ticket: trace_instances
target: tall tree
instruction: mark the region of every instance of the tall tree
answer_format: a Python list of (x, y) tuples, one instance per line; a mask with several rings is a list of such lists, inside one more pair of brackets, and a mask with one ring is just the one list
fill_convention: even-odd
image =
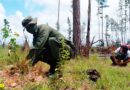
[(106, 31), (105, 35), (106, 41), (106, 45), (109, 46), (108, 42), (108, 38), (109, 34), (108, 33), (109, 21), (109, 16), (107, 15), (105, 16), (106, 20)]
[(88, 7), (88, 21), (87, 30), (86, 43), (87, 48), (86, 55), (88, 57), (89, 57), (89, 53), (90, 45), (90, 29), (91, 17), (91, 0), (89, 0)]
[(129, 15), (128, 13), (129, 18), (128, 16), (129, 20), (129, 33), (130, 31), (130, 0), (128, 0), (128, 4), (129, 8), (128, 11), (129, 9)]
[(126, 44), (127, 32), (126, 34), (127, 30), (127, 13), (128, 1), (126, 0), (124, 2), (124, 41)]
[(124, 43), (123, 38), (123, 28), (124, 30), (123, 25), (123, 0), (119, 0), (119, 18), (120, 30), (121, 42), (122, 43)]
[[(101, 33), (101, 32), (100, 28), (101, 30), (100, 25), (100, 16), (102, 13), (101, 12), (100, 3), (99, 5), (99, 0), (97, 0), (98, 4), (98, 13), (97, 11), (98, 19), (98, 27), (99, 37), (99, 41), (101, 39), (100, 35)], [(99, 43), (100, 45), (100, 42)]]
[(84, 42), (84, 40), (85, 36), (84, 38), (85, 34), (85, 30), (86, 24), (84, 21), (81, 26), (81, 46)]
[(73, 41), (75, 45), (76, 49), (76, 54), (79, 54), (80, 52), (81, 39), (81, 35), (80, 37), (81, 34), (80, 35), (81, 32), (80, 28), (81, 30), (80, 26), (81, 28), (80, 23), (80, 0), (73, 0)]
[(59, 20), (60, 14), (60, 0), (58, 2), (58, 14), (57, 25), (57, 29), (59, 32), (60, 28)]
[[(101, 17), (100, 18), (101, 18), (101, 35), (102, 35), (102, 41), (104, 39), (103, 34), (104, 34), (104, 28), (103, 27), (104, 27), (104, 13), (103, 10), (105, 8), (108, 7), (108, 5), (106, 5), (107, 0), (97, 0), (98, 3), (98, 14), (101, 14)], [(98, 21), (99, 21), (99, 25), (100, 25), (100, 19)], [(99, 34), (100, 34), (100, 31)], [(99, 35), (100, 38), (100, 35)], [(99, 18), (99, 17), (98, 17)], [(100, 27), (100, 26), (99, 27)], [(99, 28), (100, 29), (100, 28)]]
[(67, 20), (68, 24), (68, 38), (71, 42), (72, 39), (71, 34), (72, 33), (71, 24), (69, 17), (68, 18)]

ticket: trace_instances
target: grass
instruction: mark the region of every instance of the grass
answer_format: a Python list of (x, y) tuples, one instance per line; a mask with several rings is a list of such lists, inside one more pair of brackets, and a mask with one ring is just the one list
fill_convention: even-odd
[[(76, 89), (77, 90), (80, 88), (84, 87), (84, 83), (87, 84), (89, 89), (92, 90), (130, 90), (130, 67), (129, 63), (127, 67), (111, 66), (111, 62), (109, 58), (108, 59), (102, 58), (98, 58), (97, 55), (92, 55), (89, 60), (85, 59), (86, 58), (81, 59), (81, 58), (77, 60), (67, 61), (63, 67), (63, 79), (65, 83), (66, 87), (67, 85), (69, 86)], [(88, 74), (87, 76), (86, 71), (89, 69), (95, 69), (100, 73), (101, 77), (96, 83), (93, 82), (88, 80)]]
[[(99, 55), (92, 55), (89, 59), (78, 57), (78, 58), (74, 60), (66, 61), (61, 67), (62, 74), (63, 76), (59, 78), (56, 73), (55, 77), (51, 78), (43, 77), (43, 79), (41, 81), (37, 82), (26, 81), (27, 78), (23, 77), (27, 75), (26, 73), (20, 76), (20, 80), (25, 80), (25, 83), (20, 87), (12, 87), (11, 90), (130, 90), (130, 65), (129, 63), (127, 67), (111, 66), (111, 62), (109, 58), (101, 58), (97, 56)], [(22, 52), (18, 50), (17, 53), (19, 57), (19, 60), (15, 60), (15, 59), (16, 58), (7, 56), (7, 49), (4, 49), (0, 48), (1, 53), (0, 56), (0, 69), (4, 71), (5, 69), (5, 67), (7, 67), (11, 65), (18, 65), (23, 71), (30, 72), (26, 70), (25, 66), (21, 66), (25, 63), (22, 61), (26, 55), (28, 53), (22, 53)], [(94, 82), (90, 81), (86, 72), (89, 69), (95, 69), (100, 73), (101, 77), (97, 82)], [(34, 68), (37, 69), (41, 70), (37, 72), (42, 72), (42, 70), (40, 69), (43, 68), (43, 73), (45, 69), (48, 69), (48, 66), (45, 64), (41, 64), (41, 63)], [(6, 78), (4, 78), (0, 76), (0, 83), (3, 83), (5, 79)], [(9, 90), (7, 89), (5, 88), (5, 90)], [(31, 68), (30, 66), (29, 69)]]
[(28, 54), (25, 52), (21, 52), (20, 48), (18, 48), (16, 54), (18, 55), (14, 55), (8, 56), (8, 49), (6, 48), (3, 49), (0, 45), (0, 53), (1, 51), (0, 56), (0, 69), (4, 68), (5, 66), (13, 64), (19, 61), (20, 60), (24, 60), (26, 55)]

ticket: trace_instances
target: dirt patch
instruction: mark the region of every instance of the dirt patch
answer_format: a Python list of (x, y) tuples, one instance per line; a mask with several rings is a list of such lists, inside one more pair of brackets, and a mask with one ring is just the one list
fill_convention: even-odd
[[(48, 79), (46, 75), (47, 71), (49, 71), (45, 68), (45, 64), (42, 63), (44, 62), (38, 62), (34, 67), (30, 67), (25, 65), (25, 63), (20, 66), (21, 65), (17, 66), (17, 64), (6, 69), (7, 70), (0, 71), (0, 78), (4, 79), (3, 80), (3, 82), (0, 82), (4, 84), (5, 88), (5, 89), (10, 90), (13, 88), (18, 88), (20, 89), (18, 90), (22, 90), (20, 88), (23, 88), (26, 84), (31, 82), (40, 83), (49, 81), (46, 79)], [(21, 66), (23, 65), (26, 67)]]

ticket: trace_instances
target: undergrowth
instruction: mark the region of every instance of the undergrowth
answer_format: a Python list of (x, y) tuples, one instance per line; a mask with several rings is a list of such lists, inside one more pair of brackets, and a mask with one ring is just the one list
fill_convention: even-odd
[[(26, 76), (33, 71), (35, 71), (35, 73), (39, 73), (39, 75), (43, 74), (40, 72), (44, 72), (43, 73), (48, 70), (48, 66), (45, 64), (39, 64), (33, 68), (30, 65), (29, 67), (25, 65), (24, 67), (24, 63), (23, 60), (27, 53), (22, 53), (22, 52), (18, 50), (17, 53), (19, 57), (19, 60), (14, 60), (13, 58), (6, 55), (8, 50), (0, 48), (1, 52), (2, 52), (0, 55), (0, 69), (4, 71), (5, 69), (5, 67), (15, 66), (22, 69), (21, 70), (22, 75), (20, 76), (20, 80), (25, 80), (25, 83), (20, 87), (20, 89), (17, 87), (12, 87), (11, 90), (130, 90), (130, 67), (129, 63), (128, 66), (124, 67), (115, 66), (111, 66), (111, 62), (109, 58), (110, 57), (104, 58), (102, 58), (97, 55), (91, 55), (89, 59), (78, 57), (75, 59), (68, 61), (68, 60), (63, 63), (65, 64), (61, 64), (61, 65), (60, 69), (62, 73), (61, 77), (58, 76), (58, 74), (54, 74), (56, 75), (52, 78), (49, 78), (44, 75), (43, 77), (42, 75), (42, 81), (41, 78), (39, 82), (36, 82), (31, 79), (31, 81), (27, 81), (26, 80), (30, 78), (25, 78), (25, 76)], [(89, 69), (95, 69), (100, 73), (101, 77), (96, 81), (98, 82), (94, 82), (90, 80), (89, 81), (89, 77), (86, 72)], [(4, 83), (5, 78), (0, 77), (0, 83)], [(36, 70), (37, 69), (39, 70)]]

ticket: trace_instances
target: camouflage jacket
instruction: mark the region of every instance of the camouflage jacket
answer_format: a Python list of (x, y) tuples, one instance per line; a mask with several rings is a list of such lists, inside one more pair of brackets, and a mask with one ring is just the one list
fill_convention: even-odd
[(54, 29), (47, 25), (42, 24), (42, 25), (37, 26), (37, 30), (36, 31), (33, 35), (33, 46), (36, 48), (40, 49), (44, 47), (47, 42), (50, 36), (51, 37), (55, 37), (57, 40), (58, 41), (61, 39), (65, 39), (64, 36)]

